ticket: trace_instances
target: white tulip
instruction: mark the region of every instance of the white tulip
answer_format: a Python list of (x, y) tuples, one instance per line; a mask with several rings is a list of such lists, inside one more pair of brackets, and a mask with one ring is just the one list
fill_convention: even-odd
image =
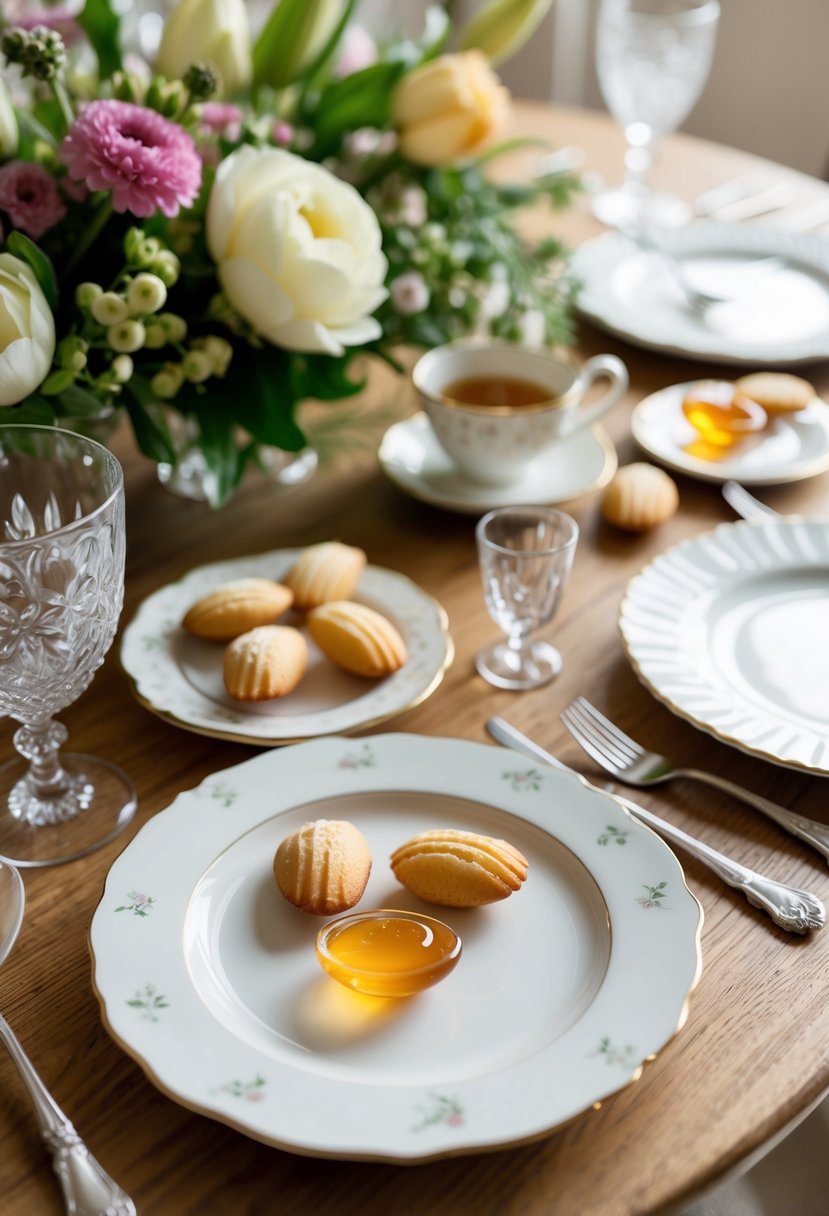
[(171, 80), (181, 78), (193, 63), (207, 61), (217, 68), (221, 77), (222, 93), (227, 96), (244, 89), (250, 83), (252, 74), (251, 44), (248, 14), (244, 0), (181, 0), (166, 20), (156, 61), (156, 69)]
[(0, 405), (7, 406), (21, 402), (42, 383), (50, 370), (55, 350), (55, 327), (51, 310), (32, 270), (27, 264), (13, 255), (0, 252)]
[(349, 346), (360, 346), (381, 336), (381, 325), (370, 315), (388, 295), (383, 285), (388, 264), (381, 248), (381, 231), (376, 216), (354, 187), (340, 180), (323, 167), (280, 149), (241, 147), (219, 165), (207, 209), (207, 239), (225, 293), (232, 306), (263, 336), (276, 345), (290, 349), (339, 355)]

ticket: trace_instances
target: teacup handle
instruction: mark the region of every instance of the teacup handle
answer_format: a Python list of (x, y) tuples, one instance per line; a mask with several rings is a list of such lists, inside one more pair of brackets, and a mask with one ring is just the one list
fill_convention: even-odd
[(592, 424), (604, 415), (617, 404), (628, 386), (629, 378), (625, 364), (618, 357), (608, 354), (602, 354), (591, 358), (584, 364), (581, 375), (582, 385), (582, 393), (586, 394), (590, 387), (597, 379), (606, 378), (611, 382), (609, 389), (600, 399), (587, 409), (576, 411), (570, 432)]

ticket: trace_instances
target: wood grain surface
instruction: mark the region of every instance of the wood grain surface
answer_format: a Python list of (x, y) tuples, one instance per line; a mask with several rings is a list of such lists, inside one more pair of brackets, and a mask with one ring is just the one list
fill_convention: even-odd
[[(16, 949), (0, 972), (0, 1005), (45, 1080), (97, 1157), (135, 1200), (140, 1216), (386, 1216), (640, 1216), (680, 1207), (759, 1150), (810, 1107), (829, 1086), (829, 930), (804, 939), (786, 935), (698, 864), (680, 855), (689, 885), (704, 905), (703, 972), (685, 1028), (646, 1069), (641, 1080), (566, 1128), (530, 1146), (409, 1167), (310, 1159), (269, 1148), (167, 1099), (104, 1031), (91, 983), (87, 933), (109, 866), (140, 825), (209, 774), (255, 755), (254, 748), (197, 736), (166, 724), (136, 703), (118, 661), (117, 641), (90, 689), (62, 714), (73, 750), (96, 753), (122, 765), (137, 785), (140, 810), (125, 836), (80, 862), (24, 874), (28, 910)], [(364, 547), (372, 563), (404, 571), (446, 607), (456, 646), (455, 661), (434, 697), (391, 723), (393, 730), (485, 740), (485, 718), (499, 713), (587, 775), (597, 775), (559, 722), (558, 713), (576, 695), (585, 694), (635, 736), (688, 764), (712, 768), (809, 816), (826, 819), (828, 781), (776, 767), (720, 744), (672, 715), (640, 685), (622, 653), (615, 618), (626, 583), (655, 553), (734, 517), (715, 486), (679, 477), (680, 511), (667, 525), (640, 537), (624, 536), (601, 521), (595, 495), (567, 505), (582, 529), (572, 580), (549, 633), (564, 654), (564, 672), (555, 684), (524, 695), (495, 691), (474, 673), (474, 653), (497, 632), (483, 605), (471, 518), (440, 511), (406, 497), (382, 477), (373, 454), (385, 419), (414, 412), (410, 386), (384, 373), (372, 378), (365, 425), (378, 433), (364, 454), (347, 453), (299, 487), (285, 491), (256, 478), (220, 513), (174, 497), (157, 485), (154, 468), (136, 454), (125, 430), (114, 444), (126, 468), (128, 549), (124, 623), (148, 594), (205, 561), (336, 538)], [(826, 864), (811, 850), (727, 796), (679, 781), (639, 796), (643, 804), (751, 866), (829, 898)], [(4, 1216), (58, 1216), (62, 1202), (25, 1093), (7, 1056), (0, 1056), (0, 1210)], [(578, 337), (578, 355), (617, 352), (631, 369), (631, 391), (607, 422), (623, 464), (637, 457), (628, 426), (632, 405), (656, 387), (728, 370), (646, 353), (584, 326)], [(621, 167), (622, 137), (602, 115), (527, 105), (517, 115), (520, 130), (586, 148), (589, 166), (613, 178)], [(744, 154), (678, 135), (666, 141), (654, 179), (688, 197), (763, 162)], [(761, 492), (780, 511), (829, 511), (829, 474)], [(583, 202), (562, 217), (535, 214), (530, 223), (577, 242), (599, 231)], [(804, 202), (829, 189), (781, 168), (800, 186)], [(829, 397), (829, 371), (821, 365), (808, 374)], [(2, 732), (2, 760), (12, 755), (10, 722)], [(520, 153), (511, 169), (527, 171)]]

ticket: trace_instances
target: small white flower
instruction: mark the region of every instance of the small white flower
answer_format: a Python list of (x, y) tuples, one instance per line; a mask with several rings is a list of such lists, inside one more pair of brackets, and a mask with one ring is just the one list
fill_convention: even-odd
[(208, 379), (213, 373), (213, 364), (208, 354), (202, 350), (195, 349), (187, 352), (182, 362), (182, 370), (185, 378), (192, 383), (200, 383)]
[(424, 190), (416, 186), (411, 186), (402, 191), (400, 198), (399, 220), (411, 227), (417, 228), (424, 224), (428, 216), (427, 196)]
[(458, 286), (454, 286), (449, 289), (447, 299), (452, 308), (458, 309), (462, 308), (465, 304), (467, 300), (467, 292), (462, 288)]
[(126, 383), (132, 377), (134, 369), (134, 364), (132, 358), (127, 354), (119, 354), (112, 362), (110, 370), (116, 381), (120, 384)]
[(158, 276), (148, 273), (140, 273), (132, 280), (127, 290), (127, 303), (130, 313), (134, 315), (141, 315), (155, 313), (165, 304), (167, 297), (167, 289), (164, 283)]
[(90, 309), (93, 317), (100, 324), (107, 327), (116, 326), (127, 319), (128, 311), (126, 301), (114, 292), (108, 291), (97, 295), (91, 302)]
[(178, 343), (183, 341), (187, 334), (187, 322), (180, 316), (167, 312), (161, 314), (157, 317), (157, 321), (164, 331), (169, 342), (174, 343)]
[(430, 302), (430, 291), (422, 275), (416, 271), (408, 271), (394, 279), (390, 285), (391, 302), (396, 312), (401, 315), (408, 316), (424, 311)]
[(160, 324), (155, 321), (145, 326), (145, 347), (148, 349), (160, 349), (167, 345), (169, 339), (165, 328)]
[(81, 308), (90, 308), (93, 302), (104, 293), (101, 286), (95, 283), (89, 282), (83, 282), (76, 287), (75, 296), (75, 302)]
[(204, 339), (202, 348), (207, 356), (211, 361), (214, 375), (221, 377), (226, 374), (233, 355), (233, 347), (226, 339), (213, 335), (209, 335)]
[(538, 309), (528, 309), (521, 319), (520, 326), (522, 343), (527, 346), (535, 347), (544, 345), (546, 333), (546, 324), (544, 316)]
[(150, 385), (151, 389), (156, 396), (164, 400), (174, 398), (183, 383), (184, 377), (182, 369), (178, 364), (168, 363), (152, 378)]
[(481, 308), (484, 316), (490, 319), (496, 319), (503, 316), (509, 306), (511, 294), (508, 283), (501, 278), (489, 284), (481, 300)]
[(145, 328), (139, 321), (132, 319), (126, 319), (117, 324), (110, 326), (107, 331), (107, 342), (112, 349), (120, 353), (132, 353), (142, 348), (145, 340)]

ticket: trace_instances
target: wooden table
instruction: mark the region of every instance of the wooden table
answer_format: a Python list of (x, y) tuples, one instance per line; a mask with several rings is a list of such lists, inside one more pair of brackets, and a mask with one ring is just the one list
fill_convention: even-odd
[[(0, 975), (0, 1005), (93, 1152), (133, 1197), (142, 1216), (203, 1216), (271, 1212), (286, 1216), (452, 1216), (473, 1211), (482, 1216), (629, 1216), (679, 1207), (760, 1151), (819, 1100), (829, 1083), (829, 931), (804, 939), (789, 937), (691, 859), (684, 862), (689, 883), (704, 905), (704, 969), (685, 1028), (646, 1069), (642, 1079), (569, 1127), (531, 1146), (410, 1167), (304, 1159), (262, 1145), (166, 1099), (104, 1031), (91, 987), (87, 932), (109, 865), (140, 825), (210, 773), (253, 756), (254, 749), (186, 733), (157, 719), (134, 701), (118, 661), (116, 644), (89, 691), (63, 714), (73, 749), (107, 756), (132, 774), (141, 799), (136, 821), (124, 837), (79, 863), (24, 874), (29, 907), (19, 942)], [(622, 654), (614, 618), (626, 583), (654, 554), (733, 517), (715, 486), (680, 478), (681, 510), (667, 526), (639, 538), (623, 536), (602, 523), (594, 496), (571, 504), (582, 531), (574, 572), (552, 632), (565, 657), (564, 673), (551, 687), (522, 695), (492, 690), (474, 673), (473, 655), (494, 632), (481, 598), (471, 518), (444, 513), (407, 498), (382, 477), (372, 457), (348, 460), (287, 493), (251, 484), (220, 514), (168, 495), (123, 434), (116, 447), (127, 469), (128, 547), (125, 622), (148, 593), (207, 560), (338, 537), (364, 547), (373, 563), (405, 571), (444, 604), (454, 629), (457, 658), (434, 697), (392, 723), (395, 730), (485, 740), (484, 719), (500, 713), (570, 763), (593, 772), (558, 720), (558, 712), (578, 693), (594, 699), (634, 735), (669, 748), (678, 759), (716, 769), (810, 816), (826, 817), (826, 781), (777, 768), (720, 744), (676, 718), (641, 687)], [(826, 867), (815, 853), (727, 797), (679, 781), (640, 801), (736, 858), (829, 899)], [(5, 1216), (47, 1216), (61, 1211), (60, 1197), (17, 1074), (4, 1053), (0, 1057), (0, 1208)], [(623, 463), (636, 457), (628, 426), (629, 408), (655, 387), (726, 369), (644, 353), (585, 327), (578, 340), (579, 355), (615, 350), (631, 368), (631, 390), (608, 424)], [(668, 139), (653, 178), (689, 196), (761, 163), (753, 157), (684, 137)], [(586, 147), (589, 165), (613, 177), (621, 166), (622, 137), (602, 115), (527, 106), (520, 112), (521, 129)], [(786, 512), (829, 508), (829, 474), (814, 480), (766, 491), (767, 501)], [(582, 206), (554, 222), (574, 244), (599, 230)], [(415, 408), (411, 395), (383, 377), (374, 391), (391, 394), (403, 413)], [(780, 169), (799, 183), (805, 199), (829, 192), (821, 184)], [(829, 396), (829, 368), (809, 373)], [(3, 758), (11, 753), (10, 730), (4, 731)]]

